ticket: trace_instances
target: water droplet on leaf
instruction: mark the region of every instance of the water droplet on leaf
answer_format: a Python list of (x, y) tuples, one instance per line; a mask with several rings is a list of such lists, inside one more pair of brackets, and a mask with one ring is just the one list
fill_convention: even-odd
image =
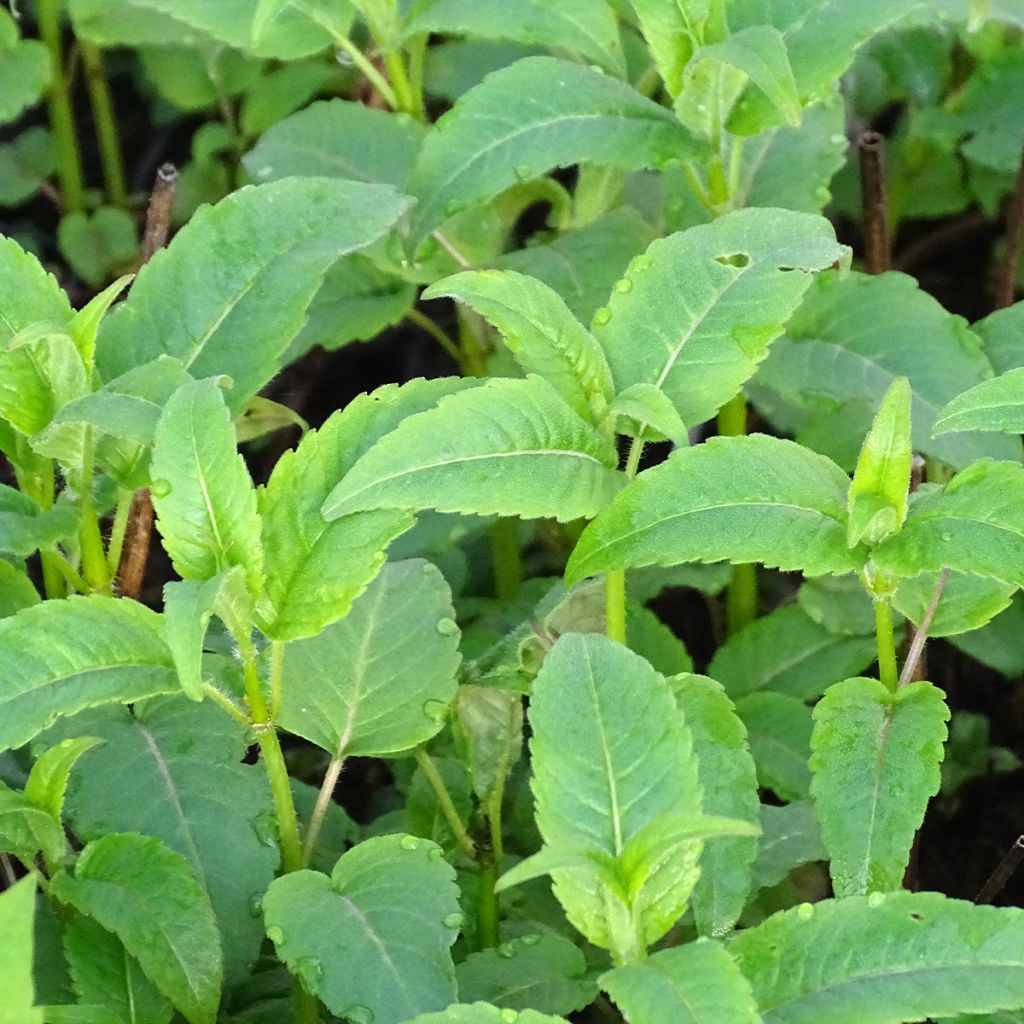
[(446, 202), (444, 209), (445, 217), (452, 217), (456, 215), (464, 209), (464, 206), (462, 202), (456, 199), (451, 199)]
[(408, 851), (414, 851), (418, 849), (420, 845), (420, 839), (414, 835), (406, 834), (401, 838), (400, 843), (401, 848)]
[(652, 257), (645, 253), (636, 256), (630, 263), (629, 270), (633, 273), (642, 272), (649, 269), (653, 262)]
[(263, 846), (272, 847), (276, 845), (277, 837), (277, 827), (276, 820), (270, 812), (258, 815), (252, 820), (252, 827), (259, 841)]
[(527, 165), (523, 164), (516, 167), (514, 172), (517, 179), (521, 182), (526, 182), (532, 179), (534, 176), (532, 169)]
[(499, 1016), (503, 1024), (515, 1024), (519, 1016), (518, 1011), (510, 1008), (501, 1009)]
[(443, 919), (444, 926), (453, 930), (461, 928), (463, 921), (463, 914), (456, 912), (448, 915)]
[(831, 201), (832, 195), (830, 190), (827, 187), (821, 186), (816, 189), (814, 194), (816, 202), (819, 206), (824, 207)]
[(312, 992), (316, 990), (323, 978), (323, 971), (319, 960), (311, 957), (305, 957), (297, 960), (291, 970), (299, 979), (307, 990)]
[(359, 1005), (348, 1008), (341, 1016), (351, 1024), (372, 1024), (373, 1020), (373, 1013), (369, 1008)]
[(528, 933), (530, 934), (523, 935), (520, 940), (523, 945), (530, 946), (536, 945), (540, 942), (541, 936), (535, 933)]
[(439, 847), (433, 846), (428, 852), (427, 856), (430, 861), (439, 861), (443, 858), (444, 854), (443, 850)]
[(336, 60), (340, 65), (348, 67), (353, 65), (354, 61), (351, 55), (345, 50), (339, 48), (336, 52), (335, 57)]
[(869, 907), (876, 908), (883, 904), (885, 901), (885, 895), (880, 892), (872, 892), (868, 897), (868, 903)]
[(424, 702), (422, 710), (425, 716), (432, 722), (436, 724), (442, 724), (447, 718), (448, 707), (444, 702), (436, 700), (429, 700)]
[(456, 622), (450, 618), (441, 618), (436, 624), (436, 629), (438, 633), (444, 636), (453, 636), (459, 633), (459, 628)]
[(250, 898), (248, 902), (249, 915), (254, 918), (259, 918), (262, 914), (262, 894), (258, 893), (254, 893)]
[(797, 909), (797, 915), (800, 920), (810, 920), (814, 915), (814, 906), (810, 903), (805, 902), (799, 905)]
[(504, 958), (509, 959), (515, 957), (517, 950), (515, 945), (509, 941), (498, 946), (497, 951), (498, 955)]
[(614, 289), (617, 293), (624, 294), (631, 292), (633, 287), (632, 281), (627, 276), (617, 281), (614, 287)]
[(284, 934), (281, 928), (277, 926), (269, 926), (266, 930), (267, 937), (277, 946), (279, 946), (284, 943)]
[(165, 479), (157, 479), (152, 482), (150, 490), (153, 497), (160, 498), (168, 497), (172, 492), (172, 487), (169, 481)]
[(606, 307), (601, 307), (594, 313), (593, 320), (593, 325), (600, 327), (606, 326), (611, 321), (612, 317), (611, 310)]

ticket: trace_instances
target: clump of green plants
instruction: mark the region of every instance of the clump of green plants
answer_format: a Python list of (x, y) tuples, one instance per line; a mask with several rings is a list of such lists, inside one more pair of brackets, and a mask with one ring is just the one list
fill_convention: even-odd
[[(1017, 186), (1024, 127), (1023, 5), (1016, 0), (351, 0), (40, 0), (0, 14), (0, 117), (14, 126), (0, 150), (0, 199), (10, 212), (0, 247), (0, 687), (0, 1024), (315, 1024), (540, 1024), (619, 1019), (635, 1024), (896, 1024), (934, 1019), (1011, 1024), (1024, 1012), (1024, 910), (961, 900), (917, 885), (914, 842), (935, 795), (1020, 764), (976, 711), (955, 710), (925, 672), (924, 641), (941, 636), (1007, 677), (1024, 674), (1018, 591), (1024, 581), (1024, 303), (1013, 305), (1024, 226), (1024, 184), (993, 264), (990, 313), (971, 326), (890, 264), (911, 265), (943, 240), (924, 232), (892, 257), (890, 236), (927, 218), (994, 218)], [(437, 347), (438, 372), (366, 390), (314, 428), (262, 391), (309, 352), (372, 339), (394, 324)], [(128, 180), (107, 69), (116, 66), (149, 101), (153, 120), (193, 124), (186, 167), (163, 169), (146, 215)], [(651, 606), (664, 593), (681, 595), (715, 641), (693, 655)], [(303, 434), (258, 486), (242, 451), (295, 424)], [(157, 601), (139, 601), (152, 530), (170, 565)], [(889, 124), (888, 170), (872, 139), (861, 146), (862, 203), (847, 132)], [(836, 233), (844, 215), (864, 234), (865, 272)], [(49, 201), (59, 210), (49, 244), (31, 219)], [(350, 777), (372, 778), (358, 805), (335, 799)], [(84, 133), (74, 67), (84, 77), (94, 138)]]

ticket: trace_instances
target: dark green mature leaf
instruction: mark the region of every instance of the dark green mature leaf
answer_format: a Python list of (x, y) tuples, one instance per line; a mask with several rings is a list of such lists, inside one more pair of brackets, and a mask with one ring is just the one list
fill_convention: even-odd
[[(769, 24), (782, 33), (789, 56), (798, 95), (802, 104), (806, 105), (823, 97), (849, 66), (857, 49), (874, 34), (881, 31), (921, 5), (925, 0), (860, 0), (854, 5), (841, 0), (734, 0), (729, 9), (729, 25), (734, 33), (750, 26)], [(753, 134), (773, 121), (773, 103), (761, 90), (750, 89), (734, 110), (730, 123), (731, 130), (744, 134)]]
[(444, 220), (473, 203), (488, 200), (519, 181), (540, 177), (553, 168), (586, 161), (632, 169), (659, 165), (696, 154), (696, 142), (670, 112), (643, 97), (626, 84), (586, 67), (547, 57), (529, 57), (495, 73), (460, 98), (426, 138), (408, 189), (419, 201), (413, 216), (410, 239), (413, 249)]
[[(533, 732), (531, 743), (536, 820), (549, 855), (597, 855), (612, 863), (621, 860), (646, 832), (672, 814), (698, 819), (701, 812), (700, 789), (691, 737), (668, 683), (640, 657), (600, 635), (569, 634), (561, 638), (548, 656), (534, 684), (529, 717)], [(554, 889), (570, 920), (592, 943), (614, 950), (620, 961), (633, 945), (654, 943), (683, 912), (698, 877), (696, 862), (704, 843), (692, 839), (678, 844), (673, 858), (650, 878), (639, 873), (628, 881), (629, 894), (613, 892), (595, 867), (554, 870)], [(643, 700), (623, 700), (623, 693), (643, 694)], [(633, 935), (622, 933), (626, 922), (633, 921)]]
[(962, 471), (944, 488), (927, 488), (913, 499), (907, 521), (900, 533), (882, 544), (873, 555), (880, 567), (901, 577), (948, 568), (1000, 580), (1018, 586), (1024, 586), (1024, 469), (1019, 464), (982, 460)]
[(23, 130), (12, 142), (0, 146), (0, 204), (7, 206), (16, 206), (33, 196), (56, 169), (56, 158), (50, 132), (41, 126)]
[(110, 834), (87, 845), (78, 859), (73, 876), (62, 872), (50, 880), (50, 895), (89, 916), (117, 936), (153, 982), (191, 1024), (214, 1024), (219, 1006), (222, 975), (220, 944), (216, 922), (206, 893), (196, 879), (185, 857), (163, 845), (158, 839), (134, 834)]
[(607, 308), (594, 314), (595, 334), (608, 358), (617, 392), (637, 383), (651, 383), (666, 391), (686, 425), (694, 425), (712, 417), (754, 373), (810, 285), (813, 273), (848, 258), (848, 251), (836, 243), (833, 227), (821, 217), (781, 210), (751, 209), (737, 211), (717, 220), (651, 243), (645, 255), (633, 261), (625, 279), (613, 289)]
[(288, 644), (284, 653), (281, 727), (307, 738), (335, 756), (377, 756), (408, 750), (435, 735), (443, 725), (448, 706), (455, 693), (459, 638), (449, 587), (435, 566), (420, 559), (388, 564), (353, 605), (347, 616), (324, 629), (318, 636)]
[(36, 855), (41, 853), (48, 864), (60, 863), (65, 850), (65, 837), (60, 823), (47, 810), (37, 806), (23, 794), (0, 783), (0, 851), (13, 854), (28, 866), (34, 865)]
[(922, 822), (928, 801), (938, 791), (948, 712), (942, 692), (927, 682), (912, 683), (893, 694), (879, 680), (853, 678), (831, 686), (814, 711), (811, 766), (813, 774), (811, 790), (830, 863), (834, 892), (838, 898), (901, 888), (915, 833)]
[(1020, 343), (1020, 335), (1024, 325), (1024, 301), (1007, 308), (998, 310), (972, 325), (972, 330), (981, 338), (985, 353), (998, 374), (1024, 366), (1024, 355)]
[(776, 885), (785, 879), (793, 869), (810, 862), (827, 859), (813, 805), (809, 799), (781, 806), (763, 805), (761, 809), (761, 826), (762, 830), (757, 859), (753, 868), (753, 892)]
[(42, 96), (51, 78), (51, 65), (49, 52), (42, 42), (34, 39), (20, 39), (16, 22), (8, 11), (0, 9), (0, 123), (12, 122), (28, 107), (36, 103)]
[(317, 634), (325, 625), (342, 617), (383, 564), (387, 545), (415, 523), (411, 512), (400, 509), (365, 511), (327, 521), (320, 511), (338, 480), (344, 478), (359, 458), (406, 418), (433, 408), (443, 396), (473, 385), (454, 378), (429, 381), (417, 379), (400, 386), (390, 384), (355, 399), (345, 409), (331, 416), (320, 430), (307, 433), (296, 451), (285, 453), (277, 463), (260, 500), (266, 567), (266, 588), (258, 610), (262, 630), (274, 640), (288, 640)]
[[(452, 1005), (442, 1012), (425, 1014), (418, 1016), (407, 1024), (507, 1024), (508, 1012), (490, 1004), (478, 1003)], [(526, 1009), (516, 1014), (516, 1024), (567, 1024), (564, 1018), (542, 1014), (530, 1009)]]
[(541, 375), (585, 419), (600, 419), (613, 397), (613, 383), (603, 352), (591, 334), (575, 318), (559, 295), (544, 283), (516, 272), (488, 270), (461, 273), (437, 283), (422, 293), (425, 299), (450, 296), (474, 309), (499, 329), (512, 353), (526, 372)]
[(1024, 1005), (1024, 912), (1018, 909), (978, 906), (933, 893), (900, 892), (803, 905), (770, 917), (764, 923), (741, 933), (728, 947), (751, 985), (765, 1024), (899, 1024), (963, 1012), (985, 1012)]
[(749, 748), (757, 767), (759, 783), (789, 802), (808, 797), (811, 781), (811, 771), (808, 763), (811, 752), (812, 720), (811, 709), (798, 699), (779, 693), (765, 691), (747, 695), (736, 702), (736, 710), (747, 730)]
[(91, 213), (76, 211), (66, 214), (61, 218), (57, 236), (61, 253), (78, 276), (95, 289), (107, 284), (113, 277), (130, 269), (138, 254), (138, 241), (135, 222), (127, 211), (114, 207), (102, 206)]
[(849, 635), (830, 631), (827, 623), (819, 624), (809, 616), (800, 604), (790, 604), (756, 620), (720, 647), (708, 667), (708, 674), (723, 684), (728, 694), (735, 699), (758, 690), (772, 691), (806, 700), (816, 698), (830, 685), (864, 670), (876, 659), (876, 645), (873, 633)]
[(24, 878), (0, 894), (0, 975), (4, 980), (4, 1000), (0, 1013), (0, 1020), (5, 1024), (43, 1024), (44, 1018), (42, 1011), (35, 1006), (35, 988), (33, 978), (33, 929), (36, 901), (36, 879), (30, 876)]
[(849, 550), (846, 540), (846, 475), (833, 462), (795, 443), (763, 435), (713, 438), (701, 445), (675, 451), (666, 462), (640, 475), (586, 528), (566, 568), (566, 578), (571, 582), (599, 571), (630, 566), (667, 565), (691, 561), (759, 562), (787, 570), (801, 569), (806, 575), (839, 574), (855, 570), (865, 562), (862, 549)]
[[(61, 716), (106, 703), (128, 703), (151, 695), (176, 692), (179, 686), (170, 651), (163, 639), (160, 616), (134, 602), (96, 596), (41, 603), (0, 621), (0, 677), (5, 681), (0, 696), (0, 749), (21, 746)], [(48, 638), (43, 646), (38, 638)]]
[(956, 397), (941, 410), (933, 428), (933, 434), (938, 435), (953, 431), (972, 430), (993, 431), (1012, 434), (1024, 434), (1024, 368), (1017, 368), (974, 386)]
[(723, 946), (706, 938), (693, 943), (657, 952), (643, 963), (616, 968), (600, 977), (601, 984), (629, 1020), (644, 1024), (715, 1024), (727, 1021), (731, 1024), (762, 1024), (749, 984)]
[[(946, 579), (938, 605), (928, 631), (930, 637), (946, 637), (964, 633), (984, 626), (1008, 607), (1017, 588), (1015, 584), (959, 572), (950, 572)], [(893, 607), (916, 625), (921, 625), (935, 595), (940, 573), (931, 572), (900, 580), (892, 598)]]
[(168, 1024), (174, 1014), (174, 1007), (145, 975), (137, 960), (127, 954), (120, 939), (91, 918), (73, 911), (64, 928), (63, 943), (69, 969), (79, 1001), (96, 1019), (98, 1024), (106, 1024), (107, 1018), (100, 1016), (105, 1011), (118, 1024)]
[(488, 801), (497, 786), (503, 786), (509, 771), (521, 757), (523, 737), (523, 701), (519, 694), (506, 690), (463, 683), (457, 689), (453, 725), (457, 748), (470, 776), (474, 792), (482, 803)]
[[(746, 730), (720, 685), (707, 677), (687, 674), (669, 680), (692, 736), (694, 753), (697, 758), (703, 811), (718, 817), (736, 819), (758, 825), (760, 812), (755, 765), (747, 745)], [(698, 930), (702, 935), (721, 936), (731, 931), (743, 910), (751, 885), (751, 868), (757, 853), (758, 840), (751, 836), (721, 837), (706, 847), (700, 861), (701, 875), (692, 896), (692, 906)]]
[(587, 976), (587, 964), (582, 952), (567, 938), (552, 932), (520, 936), (494, 949), (488, 949), (472, 954), (456, 967), (459, 998), (467, 1002), (482, 1000), (497, 1006), (517, 1010), (531, 1009), (546, 1013), (568, 1014), (591, 1003), (597, 993), (597, 983)]
[(1011, 678), (1024, 675), (1024, 595), (1017, 594), (1008, 608), (989, 623), (976, 631), (950, 638), (954, 645), (981, 663), (990, 667)]
[(403, 189), (427, 129), (408, 116), (373, 109), (362, 103), (333, 99), (315, 103), (271, 127), (242, 161), (257, 181), (271, 181), (291, 176), (337, 178), (361, 182), (387, 184)]
[(257, 594), (262, 583), (262, 553), (255, 493), (245, 462), (237, 451), (233, 424), (217, 380), (206, 379), (183, 386), (168, 401), (156, 427), (151, 468), (153, 502), (157, 515), (157, 526), (177, 572), (186, 580), (205, 581), (237, 565), (243, 569), (250, 591)]
[(91, 732), (106, 741), (74, 770), (67, 800), (67, 814), (76, 834), (84, 840), (97, 839), (110, 832), (136, 832), (155, 837), (186, 858), (198, 882), (208, 894), (220, 929), (227, 981), (240, 980), (258, 953), (263, 929), (250, 910), (272, 880), (280, 858), (273, 842), (272, 802), (265, 771), (259, 766), (242, 764), (247, 739), (242, 728), (212, 704), (196, 705), (179, 698), (148, 702), (137, 707), (133, 716), (120, 709), (88, 724)]
[(6, 618), (25, 608), (38, 604), (41, 600), (34, 584), (24, 571), (7, 561), (0, 559), (0, 618)]
[(516, 515), (526, 518), (552, 517), (564, 521), (593, 515), (610, 501), (623, 481), (616, 469), (618, 456), (611, 440), (597, 434), (542, 378), (532, 377), (524, 380), (496, 378), (442, 399), (435, 409), (409, 417), (358, 460), (327, 498), (322, 511), (329, 521), (356, 512), (385, 508)]
[(441, 1009), (455, 1001), (455, 974), (449, 950), (461, 924), (454, 870), (440, 857), (436, 844), (410, 836), (389, 835), (364, 841), (339, 858), (330, 877), (306, 869), (278, 878), (262, 901), (268, 934), (288, 968), (336, 1015), (352, 1018), (359, 1014), (377, 1024), (399, 1024), (417, 1014)]
[(817, 280), (786, 329), (786, 336), (777, 340), (752, 385), (751, 396), (771, 422), (851, 469), (880, 398), (898, 375), (908, 377), (912, 392), (912, 435), (914, 450), (961, 468), (981, 457), (1021, 460), (1020, 440), (967, 433), (931, 438), (932, 429), (941, 408), (964, 389), (991, 376), (991, 367), (977, 340), (960, 319), (949, 314), (911, 278), (894, 272), (875, 276), (852, 273), (841, 279), (828, 272)]
[(625, 64), (615, 16), (603, 0), (565, 0), (553, 5), (543, 0), (511, 0), (498, 6), (480, 3), (475, 0), (421, 0), (413, 8), (404, 30), (406, 37), (425, 32), (466, 35), (483, 39), (500, 39), (567, 51), (621, 76), (625, 74)]
[[(201, 209), (180, 233), (140, 271), (127, 300), (115, 309), (105, 321), (98, 340), (97, 363), (106, 380), (163, 354), (177, 356), (194, 377), (230, 374), (235, 382), (230, 401), (235, 412), (278, 370), (281, 356), (303, 325), (305, 311), (318, 288), (324, 272), (335, 260), (380, 238), (408, 208), (409, 201), (389, 187), (321, 178), (293, 178), (237, 191), (214, 207)], [(216, 261), (216, 279), (211, 278), (211, 252), (230, 254)]]

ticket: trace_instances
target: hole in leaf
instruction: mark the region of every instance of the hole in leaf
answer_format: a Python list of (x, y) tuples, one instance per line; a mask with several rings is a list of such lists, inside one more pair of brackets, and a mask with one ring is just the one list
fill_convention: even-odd
[(742, 269), (748, 266), (751, 261), (749, 256), (744, 253), (734, 253), (736, 254), (722, 255), (714, 257), (717, 262), (725, 266), (729, 266)]
[(919, 922), (924, 920), (924, 915), (917, 912), (911, 912), (910, 915), (911, 919)]

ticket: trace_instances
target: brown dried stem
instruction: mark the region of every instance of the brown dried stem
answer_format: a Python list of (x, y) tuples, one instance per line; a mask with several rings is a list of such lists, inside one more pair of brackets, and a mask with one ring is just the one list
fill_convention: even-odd
[(885, 168), (885, 138), (875, 131), (865, 131), (858, 139), (866, 267), (870, 274), (881, 274), (890, 268), (890, 249)]
[(1007, 216), (1006, 243), (996, 283), (995, 306), (998, 309), (1006, 308), (1014, 304), (1017, 288), (1019, 268), (1024, 242), (1024, 156), (1023, 156), (1015, 190), (1009, 205)]

